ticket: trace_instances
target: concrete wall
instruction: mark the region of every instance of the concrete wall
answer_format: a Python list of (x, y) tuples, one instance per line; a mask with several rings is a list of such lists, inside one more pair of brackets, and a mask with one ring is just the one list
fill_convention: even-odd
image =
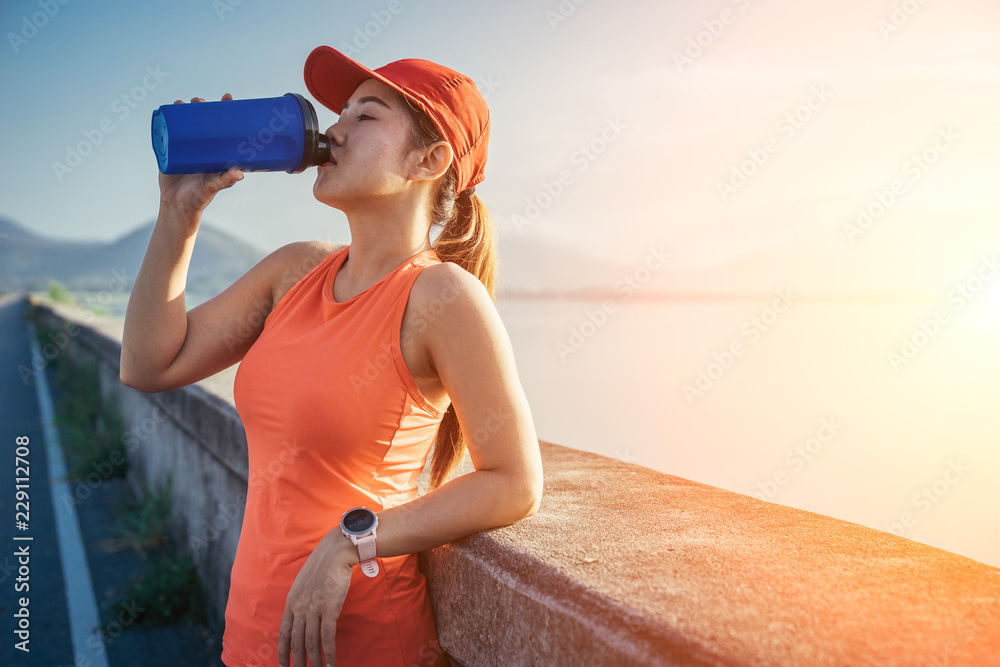
[(200, 574), (207, 603), (207, 615), (217, 631), (222, 628), (232, 566), (243, 518), (248, 478), (247, 448), (244, 430), (234, 405), (196, 385), (168, 392), (146, 394), (122, 385), (119, 379), (120, 349), (120, 327), (67, 307), (48, 304), (40, 306), (41, 323), (61, 333), (57, 338), (69, 342), (64, 346), (48, 341), (76, 363), (97, 363), (102, 397), (117, 402), (122, 414), (129, 483), (136, 495), (142, 498), (148, 486), (160, 493), (171, 478), (172, 511), (169, 536), (193, 556)]
[[(443, 648), (464, 665), (983, 665), (1000, 663), (1000, 569), (880, 531), (759, 500), (612, 459), (541, 442), (547, 487), (539, 513), (512, 526), (484, 532), (421, 554), (421, 565), (428, 579)], [(122, 386), (118, 380), (119, 345), (114, 324), (90, 320), (67, 344), (67, 354), (100, 362), (103, 393), (118, 399), (125, 419), (133, 486), (149, 481), (158, 489), (172, 474), (174, 495), (172, 531), (179, 543), (191, 545), (206, 588), (210, 619), (221, 625), (247, 484), (246, 440), (230, 397), (217, 382), (149, 396)], [(62, 309), (43, 311), (50, 325), (59, 329), (82, 315)]]

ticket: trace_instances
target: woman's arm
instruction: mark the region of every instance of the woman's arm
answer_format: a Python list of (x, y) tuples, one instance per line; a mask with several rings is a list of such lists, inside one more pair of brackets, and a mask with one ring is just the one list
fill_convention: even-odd
[[(293, 242), (276, 250), (261, 260), (220, 294), (188, 311), (184, 299), (189, 266), (202, 213), (217, 193), (244, 178), (238, 169), (221, 173), (170, 175), (159, 173), (160, 202), (157, 220), (129, 298), (124, 325), (119, 378), (126, 385), (145, 392), (163, 391), (191, 384), (231, 366), (240, 360), (259, 335), (275, 301), (300, 277), (336, 248), (324, 242)], [(221, 99), (230, 101), (233, 96), (227, 94)], [(193, 97), (193, 104), (204, 100)]]
[(193, 237), (177, 233), (161, 213), (129, 299), (122, 342), (120, 379), (126, 385), (145, 392), (163, 391), (191, 384), (231, 366), (241, 360), (263, 329), (264, 321), (277, 301), (297, 280), (338, 246), (320, 241), (293, 242), (272, 251), (219, 294), (186, 312), (184, 293)]
[[(120, 369), (120, 377), (124, 384), (145, 391), (158, 391), (180, 385), (170, 382), (171, 370), (187, 339), (189, 325), (184, 296), (188, 269), (202, 212), (220, 190), (230, 187), (244, 177), (237, 168), (223, 173), (170, 175), (159, 173), (160, 204), (157, 219), (139, 271), (131, 291), (124, 324)], [(191, 103), (203, 102), (203, 98), (192, 98)], [(233, 97), (228, 93), (221, 99), (230, 101)]]
[[(378, 512), (377, 555), (389, 557), (427, 550), (483, 530), (511, 524), (537, 511), (543, 491), (541, 455), (528, 403), (518, 377), (512, 347), (499, 315), (484, 286), (472, 275), (451, 262), (425, 268), (411, 293), (411, 302), (430, 324), (422, 334), (433, 365), (456, 410), (475, 471), (456, 478), (410, 502)], [(458, 294), (437, 316), (435, 302)]]
[[(410, 502), (378, 512), (376, 555), (385, 558), (424, 551), (487, 529), (508, 525), (536, 512), (543, 492), (541, 456), (527, 401), (518, 378), (510, 342), (494, 305), (482, 283), (455, 264), (445, 263), (424, 268), (411, 291), (410, 300), (420, 318), (430, 323), (421, 335), (444, 387), (453, 402), (476, 471), (457, 477)], [(278, 663), (288, 667), (290, 655), (296, 665), (304, 665), (307, 653), (312, 664), (321, 664), (324, 652), (329, 665), (334, 655), (336, 624), (350, 584), (353, 566), (359, 562), (357, 547), (343, 535), (339, 526), (333, 526), (311, 553), (289, 591), (279, 633)]]

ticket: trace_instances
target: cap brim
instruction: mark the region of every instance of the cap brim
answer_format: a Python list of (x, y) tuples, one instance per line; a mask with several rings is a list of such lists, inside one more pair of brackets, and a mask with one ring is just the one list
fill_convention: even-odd
[(319, 46), (313, 50), (307, 58), (304, 69), (304, 78), (308, 91), (320, 103), (340, 116), (344, 104), (364, 80), (373, 78), (385, 84), (403, 96), (409, 98), (405, 91), (388, 79), (329, 46)]

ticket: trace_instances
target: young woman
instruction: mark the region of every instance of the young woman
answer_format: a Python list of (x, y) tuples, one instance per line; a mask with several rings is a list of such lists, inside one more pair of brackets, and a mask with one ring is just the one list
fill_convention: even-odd
[[(497, 272), (493, 229), (473, 186), (483, 180), (489, 134), (489, 109), (469, 78), (427, 60), (401, 60), (372, 71), (328, 47), (319, 47), (306, 59), (305, 78), (310, 94), (341, 117), (329, 130), (331, 160), (318, 168), (313, 196), (347, 215), (351, 236), (350, 246), (298, 241), (275, 250), (219, 295), (186, 313), (184, 301), (186, 274), (202, 212), (217, 193), (244, 178), (240, 171), (160, 177), (160, 213), (129, 301), (122, 344), (121, 379), (126, 385), (151, 393), (194, 383), (242, 360), (234, 386), (235, 402), (247, 433), (250, 481), (241, 535), (232, 571), (222, 658), (228, 666), (293, 665), (446, 665), (416, 554), (486, 529), (508, 525), (536, 512), (542, 493), (542, 469), (536, 436), (507, 335), (493, 303)], [(416, 481), (433, 443), (431, 491), (418, 497)], [(467, 446), (475, 471), (447, 480)], [(432, 246), (430, 231), (442, 227)]]

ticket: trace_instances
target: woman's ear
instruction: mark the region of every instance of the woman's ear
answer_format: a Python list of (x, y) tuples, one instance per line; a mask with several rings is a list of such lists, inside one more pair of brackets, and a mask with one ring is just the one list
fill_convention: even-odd
[(434, 143), (422, 150), (422, 156), (419, 160), (411, 169), (411, 177), (416, 180), (436, 180), (445, 174), (451, 165), (454, 156), (452, 148), (448, 142), (442, 140)]

